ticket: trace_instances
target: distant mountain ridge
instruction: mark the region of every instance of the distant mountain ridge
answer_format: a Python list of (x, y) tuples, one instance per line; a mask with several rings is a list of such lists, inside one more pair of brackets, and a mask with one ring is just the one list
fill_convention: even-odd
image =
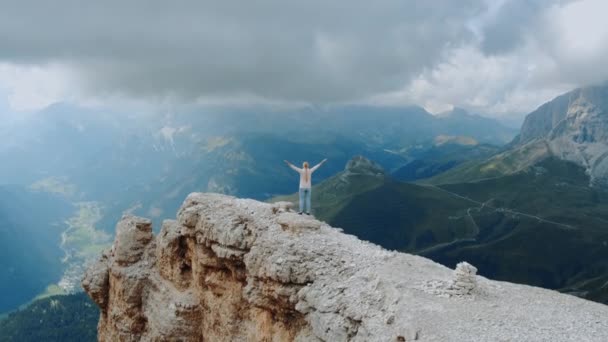
[[(455, 107), (450, 111), (442, 113), (437, 115), (438, 119), (444, 122), (455, 131), (459, 130), (458, 135), (471, 137), (475, 137), (479, 142), (484, 143), (500, 144), (500, 142), (506, 143), (512, 140), (516, 130), (506, 126), (494, 119), (473, 114), (462, 108)], [(470, 132), (464, 127), (474, 127), (479, 131), (475, 132)]]
[[(196, 110), (178, 115), (147, 118), (141, 115), (122, 115), (64, 104), (55, 104), (29, 120), (24, 120), (8, 131), (0, 150), (0, 160), (11, 160), (12, 167), (0, 169), (2, 182), (27, 186), (37, 183), (62, 181), (74, 200), (99, 201), (112, 215), (99, 221), (108, 231), (124, 210), (131, 208), (136, 213), (162, 219), (166, 213), (175, 211), (179, 205), (179, 199), (191, 191), (211, 191), (261, 199), (290, 191), (288, 172), (282, 169), (282, 159), (296, 158), (292, 162), (330, 158), (330, 164), (318, 173), (318, 177), (326, 177), (338, 171), (331, 163), (336, 162), (341, 166), (354, 155), (363, 154), (370, 156), (388, 170), (400, 168), (410, 161), (410, 156), (392, 152), (424, 144), (438, 136), (467, 137), (476, 141), (500, 144), (509, 141), (498, 137), (516, 133), (492, 120), (461, 113), (448, 118), (435, 117), (420, 107), (336, 106), (323, 108), (309, 107), (282, 111), (259, 107), (251, 110), (221, 110), (202, 112)], [(447, 164), (443, 163), (437, 170), (443, 170)]]
[(556, 157), (563, 160), (573, 162), (585, 169), (591, 186), (608, 186), (608, 84), (577, 89), (562, 95), (544, 104), (527, 116), (522, 126), (520, 134), (498, 154), (486, 160), (467, 163), (435, 177), (432, 182), (436, 184), (477, 180), (504, 175), (524, 170), (549, 157)]
[(482, 161), (500, 152), (501, 147), (488, 144), (479, 143), (474, 139), (470, 137), (456, 136), (448, 136), (440, 135), (427, 144), (422, 144), (401, 153), (402, 155), (410, 160), (406, 165), (391, 171), (392, 176), (399, 180), (406, 181), (416, 181), (439, 175), (464, 163), (468, 163), (476, 161)]

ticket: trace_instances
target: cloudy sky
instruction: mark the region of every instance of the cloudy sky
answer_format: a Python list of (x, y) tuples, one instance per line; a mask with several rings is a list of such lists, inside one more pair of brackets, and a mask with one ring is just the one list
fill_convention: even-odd
[(521, 115), (559, 94), (578, 86), (608, 81), (608, 24), (605, 19), (608, 8), (607, 0), (429, 0), (425, 1), (403, 0), (317, 0), (295, 1), (273, 0), (247, 1), (220, 0), (162, 1), (158, 0), (100, 1), (58, 0), (53, 1), (3, 0), (0, 4), (0, 107), (12, 112), (35, 111), (55, 102), (117, 104), (121, 101), (230, 104), (266, 103), (326, 105), (339, 103), (420, 104), (432, 112), (440, 112), (454, 106), (460, 106), (489, 116), (504, 117)]

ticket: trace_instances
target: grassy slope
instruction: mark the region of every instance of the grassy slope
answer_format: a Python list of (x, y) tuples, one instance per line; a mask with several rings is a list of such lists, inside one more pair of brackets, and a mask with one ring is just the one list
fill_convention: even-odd
[(343, 228), (346, 232), (381, 245), (386, 248), (407, 251), (413, 251), (439, 243), (472, 236), (476, 233), (474, 226), (470, 224), (463, 218), (467, 208), (467, 202), (458, 198), (447, 196), (436, 189), (423, 187), (417, 185), (395, 182), (387, 179), (381, 186), (359, 195), (352, 199), (348, 205), (331, 217), (326, 218), (332, 225)]
[(525, 169), (549, 157), (551, 154), (546, 144), (542, 141), (535, 141), (513, 150), (509, 150), (482, 161), (478, 160), (474, 160), (466, 162), (454, 168), (433, 177), (425, 181), (425, 183), (438, 184), (459, 183), (473, 181), (481, 179), (494, 178), (517, 172)]
[[(430, 187), (398, 182), (387, 177), (356, 174), (346, 175), (341, 173), (313, 187), (312, 194), (313, 211), (316, 217), (330, 223), (334, 226), (343, 228), (345, 232), (379, 244), (386, 248), (410, 251), (428, 247), (439, 241), (450, 241), (455, 238), (472, 236), (476, 233), (473, 225), (469, 224), (463, 216), (469, 206), (468, 201), (447, 195), (443, 191)], [(298, 200), (297, 194), (277, 197), (271, 201), (291, 201), (297, 205)]]
[(403, 181), (413, 181), (428, 178), (439, 175), (464, 163), (479, 162), (486, 159), (499, 152), (499, 148), (495, 146), (484, 144), (477, 144), (471, 145), (451, 143), (437, 144), (421, 151), (407, 151), (403, 153), (404, 157), (413, 159), (412, 161), (396, 170), (392, 171), (392, 176), (397, 179)]
[[(605, 228), (608, 221), (608, 193), (587, 187), (588, 179), (583, 169), (573, 164), (549, 158), (528, 171), (507, 176), (478, 182), (444, 185), (443, 189), (472, 199), (479, 202), (486, 202), (491, 208), (508, 208), (531, 216), (504, 211), (502, 217), (496, 217), (486, 229), (488, 233), (480, 236), (476, 241), (448, 247), (427, 254), (431, 257), (446, 264), (453, 264), (459, 259), (469, 260), (480, 267), (490, 277), (576, 292), (596, 300), (607, 302), (608, 298), (607, 290), (596, 285), (608, 282), (608, 232)], [(479, 212), (479, 218), (483, 225), (483, 216)], [(509, 227), (501, 233), (501, 227)]]

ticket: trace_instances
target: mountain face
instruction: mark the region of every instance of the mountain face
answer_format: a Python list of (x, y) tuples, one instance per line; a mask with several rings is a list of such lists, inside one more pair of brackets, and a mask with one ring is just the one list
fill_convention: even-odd
[(268, 204), (216, 194), (193, 193), (186, 199), (175, 220), (166, 220), (159, 235), (154, 236), (150, 220), (127, 215), (119, 222), (113, 251), (106, 251), (88, 271), (82, 285), (101, 310), (98, 332), (99, 341), (163, 340), (212, 341), (496, 341), (511, 339), (559, 341), (575, 340), (604, 341), (608, 336), (608, 307), (548, 290), (489, 280), (477, 275), (475, 266), (461, 262), (454, 271), (421, 257), (386, 250), (358, 239), (313, 218), (296, 214), (287, 202)]
[(608, 186), (608, 85), (601, 87), (594, 87), (577, 90), (569, 94), (569, 104), (567, 108), (566, 115), (560, 122), (555, 125), (545, 139), (548, 141), (552, 154), (566, 160), (572, 161), (584, 167), (590, 176), (591, 184), (602, 186)]
[[(556, 289), (608, 304), (608, 295), (602, 286), (608, 279), (608, 250), (605, 245), (608, 238), (605, 226), (608, 221), (608, 192), (600, 189), (588, 187), (588, 177), (581, 166), (552, 157), (519, 172), (479, 181), (437, 185), (402, 183), (379, 171), (353, 173), (346, 170), (314, 186), (312, 192), (313, 213), (334, 226), (342, 227), (345, 232), (387, 248), (422, 255), (451, 267), (463, 260), (472, 262), (484, 273), (497, 279)], [(275, 200), (298, 202), (297, 195), (275, 198)]]
[(451, 128), (452, 135), (460, 136), (473, 137), (478, 141), (482, 143), (487, 143), (497, 145), (501, 145), (510, 141), (513, 139), (515, 130), (507, 127), (503, 125), (494, 119), (474, 115), (461, 108), (456, 107), (452, 110), (438, 115), (438, 118), (446, 125)]
[(577, 89), (561, 96), (543, 105), (526, 117), (519, 136), (515, 141), (518, 146), (537, 139), (545, 139), (552, 140), (562, 137), (567, 137), (574, 142), (585, 143), (604, 142), (608, 141), (608, 131), (606, 130), (608, 121), (608, 84), (600, 86), (595, 86)]

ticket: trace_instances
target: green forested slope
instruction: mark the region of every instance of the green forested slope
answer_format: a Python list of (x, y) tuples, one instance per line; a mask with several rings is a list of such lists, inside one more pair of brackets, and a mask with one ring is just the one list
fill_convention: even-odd
[(99, 317), (99, 308), (83, 293), (73, 295), (55, 296), (35, 301), (24, 309), (10, 314), (0, 321), (0, 341), (13, 342), (37, 342), (41, 341), (50, 342), (58, 341), (65, 342), (77, 342), (96, 341), (96, 328)]

